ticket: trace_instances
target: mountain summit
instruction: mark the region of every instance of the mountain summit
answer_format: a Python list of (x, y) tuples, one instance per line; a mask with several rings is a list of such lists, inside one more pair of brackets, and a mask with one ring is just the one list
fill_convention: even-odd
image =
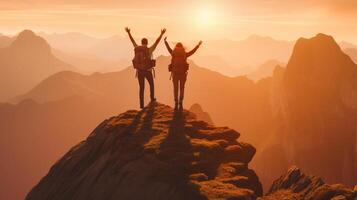
[(255, 172), (247, 167), (255, 153), (255, 148), (249, 144), (236, 141), (241, 134), (231, 129), (223, 127), (218, 128), (196, 119), (193, 113), (186, 111), (176, 113), (171, 107), (157, 103), (153, 103), (141, 111), (131, 110), (102, 122), (90, 135), (87, 139), (74, 147), (52, 167), (50, 171), (28, 195), (26, 199), (125, 199), (178, 199), (254, 199), (262, 194), (262, 187)]
[(41, 81), (54, 73), (65, 70), (74, 70), (74, 67), (56, 58), (52, 53), (51, 48), (47, 42), (42, 38), (38, 36), (33, 32), (29, 30), (24, 30), (15, 37), (13, 42), (10, 45), (0, 49), (0, 85), (2, 86), (0, 89), (0, 101), (7, 101), (18, 95), (26, 92), (36, 85)]
[(26, 53), (32, 53), (29, 55), (33, 56), (34, 52), (36, 54), (41, 54), (41, 56), (51, 56), (51, 48), (47, 41), (41, 37), (36, 35), (33, 31), (29, 30), (25, 30), (21, 32), (20, 32), (14, 42), (12, 43), (11, 48), (14, 48), (14, 50), (19, 51), (23, 51)]
[[(280, 138), (284, 138), (284, 145), (288, 151), (288, 158), (301, 168), (309, 170), (309, 173), (318, 174), (323, 177), (329, 182), (341, 182), (353, 185), (356, 180), (357, 159), (356, 154), (356, 131), (357, 109), (357, 66), (341, 49), (332, 37), (324, 34), (319, 34), (314, 37), (309, 39), (299, 39), (295, 46), (293, 54), (287, 66), (284, 79), (282, 85), (284, 89), (284, 107), (283, 107), (285, 130), (282, 131)], [(309, 152), (315, 152), (311, 155)]]

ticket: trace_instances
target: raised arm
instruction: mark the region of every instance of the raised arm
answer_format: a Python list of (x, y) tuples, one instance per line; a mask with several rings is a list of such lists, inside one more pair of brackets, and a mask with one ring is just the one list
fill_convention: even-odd
[(172, 48), (170, 47), (168, 42), (167, 41), (167, 37), (164, 38), (165, 45), (169, 53), (172, 54)]
[(198, 45), (195, 45), (197, 46), (186, 54), (186, 57), (189, 57), (193, 55), (198, 49), (202, 43), (202, 41), (200, 41)]
[(160, 35), (155, 42), (150, 48), (151, 53), (155, 50), (160, 41), (162, 37), (166, 31), (165, 27), (164, 29), (161, 30), (161, 34)]
[(130, 30), (127, 26), (125, 29), (128, 34), (131, 41), (134, 47), (137, 47), (138, 46), (131, 34)]

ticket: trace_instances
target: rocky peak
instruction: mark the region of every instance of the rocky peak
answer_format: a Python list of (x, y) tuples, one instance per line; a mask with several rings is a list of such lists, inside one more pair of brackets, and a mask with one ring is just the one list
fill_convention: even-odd
[(266, 197), (264, 197), (259, 200), (273, 200), (280, 199), (291, 200), (295, 199), (306, 200), (355, 200), (357, 197), (357, 190), (350, 187), (339, 184), (332, 184), (334, 185), (327, 184), (320, 178), (313, 176), (309, 176), (305, 174), (297, 167), (293, 166), (286, 173), (276, 180), (275, 180), (268, 193)]
[(352, 60), (343, 52), (332, 36), (325, 35), (320, 33), (314, 37), (309, 39), (301, 38), (297, 41), (293, 51), (293, 53), (287, 66), (287, 76), (297, 76), (300, 80), (310, 79), (316, 76), (316, 75), (320, 77), (324, 80), (329, 80), (339, 78), (339, 76), (347, 74), (352, 71), (356, 74), (356, 67)]
[(55, 164), (49, 172), (29, 194), (26, 199), (104, 199), (233, 199), (254, 199), (262, 194), (262, 188), (257, 176), (253, 170), (249, 169), (248, 165), (255, 153), (255, 148), (249, 144), (237, 141), (240, 134), (234, 130), (224, 127), (215, 127), (197, 119), (190, 111), (176, 112), (170, 107), (159, 103), (153, 103), (141, 111), (131, 110), (103, 122), (91, 133), (87, 139), (74, 147)]
[(51, 48), (47, 41), (41, 37), (36, 35), (33, 31), (29, 30), (25, 30), (21, 32), (20, 32), (10, 47), (16, 51), (20, 52), (19, 53), (23, 52), (27, 52), (32, 55), (36, 55), (37, 54), (43, 56), (47, 56), (45, 55), (51, 54)]

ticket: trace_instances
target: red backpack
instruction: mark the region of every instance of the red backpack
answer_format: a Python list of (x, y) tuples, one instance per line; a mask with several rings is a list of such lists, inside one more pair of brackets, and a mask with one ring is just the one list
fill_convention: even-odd
[(171, 63), (169, 66), (169, 71), (173, 72), (174, 73), (185, 73), (187, 72), (189, 68), (189, 64), (187, 63), (187, 59), (185, 49), (183, 48), (176, 48), (172, 51), (171, 55), (172, 55)]
[(149, 48), (144, 46), (136, 46), (134, 50), (135, 54), (134, 58), (132, 61), (134, 68), (140, 70), (147, 70), (152, 68), (155, 67), (155, 60), (151, 59), (151, 54), (150, 56)]

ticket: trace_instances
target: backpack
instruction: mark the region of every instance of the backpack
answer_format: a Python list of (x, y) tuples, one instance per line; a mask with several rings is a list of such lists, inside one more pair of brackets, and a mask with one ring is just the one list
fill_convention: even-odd
[(189, 68), (189, 64), (187, 63), (187, 59), (185, 49), (181, 48), (175, 48), (172, 52), (172, 56), (171, 63), (169, 66), (169, 71), (175, 73), (185, 73), (187, 72)]
[(152, 68), (155, 67), (155, 60), (151, 59), (151, 56), (148, 48), (144, 46), (138, 46), (134, 48), (135, 55), (133, 61), (132, 59), (133, 66), (135, 69), (140, 70), (147, 70)]

